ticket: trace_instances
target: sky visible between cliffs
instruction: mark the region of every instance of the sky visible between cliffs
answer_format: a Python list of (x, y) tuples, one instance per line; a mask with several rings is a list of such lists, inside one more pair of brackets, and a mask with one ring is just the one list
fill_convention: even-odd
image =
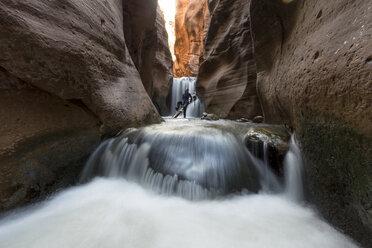
[(168, 33), (168, 41), (171, 53), (172, 53), (173, 60), (175, 60), (174, 50), (175, 38), (175, 25), (176, 5), (176, 1), (174, 0), (158, 0), (158, 3), (160, 7), (163, 12), (166, 24), (166, 29)]

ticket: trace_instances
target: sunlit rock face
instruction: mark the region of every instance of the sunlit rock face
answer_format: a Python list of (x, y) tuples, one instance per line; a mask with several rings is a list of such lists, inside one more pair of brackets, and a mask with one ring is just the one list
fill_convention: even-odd
[[(158, 122), (160, 117), (145, 90), (139, 73), (128, 51), (124, 33), (125, 19), (123, 15), (123, 5), (121, 0), (40, 1), (4, 0), (0, 4), (0, 83), (1, 95), (0, 108), (1, 114), (0, 143), (0, 210), (8, 209), (38, 197), (50, 189), (71, 183), (89, 154), (99, 142), (101, 133), (112, 135), (124, 128)], [(148, 5), (153, 2), (154, 7), (152, 16), (156, 16), (156, 1), (146, 1)]]
[(210, 18), (208, 4), (208, 0), (177, 0), (177, 5), (175, 25), (176, 40), (175, 45), (175, 53), (176, 59), (174, 67), (174, 73), (175, 77), (196, 77), (199, 69), (201, 55), (204, 50), (204, 42), (203, 42), (209, 22)]
[(335, 225), (341, 228), (368, 247), (372, 244), (372, 216), (371, 212), (372, 192), (372, 46), (372, 2), (363, 0), (349, 1), (345, 0), (335, 1), (306, 1), (302, 0), (294, 1), (290, 4), (284, 4), (280, 1), (262, 0), (252, 0), (251, 15), (254, 47), (258, 76), (258, 90), (265, 116), (265, 121), (277, 123), (287, 123), (293, 126), (302, 145), (306, 166), (310, 198), (317, 204), (326, 218)]
[(210, 24), (205, 43), (205, 51), (203, 55), (206, 59), (201, 65), (198, 75), (197, 88), (198, 94), (204, 102), (207, 112), (215, 113), (222, 117), (237, 118), (244, 117), (250, 119), (262, 113), (258, 98), (256, 92), (256, 70), (253, 55), (250, 26), (250, 7), (249, 2), (241, 0), (235, 1), (222, 0), (220, 1), (209, 1), (209, 7), (211, 14)]

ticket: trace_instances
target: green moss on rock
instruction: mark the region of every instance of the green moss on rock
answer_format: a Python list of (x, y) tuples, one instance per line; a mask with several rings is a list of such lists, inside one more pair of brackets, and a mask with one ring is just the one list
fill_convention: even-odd
[(372, 244), (372, 139), (358, 134), (353, 130), (348, 128), (346, 124), (335, 118), (318, 114), (310, 114), (303, 118), (297, 126), (301, 128), (297, 131), (301, 144), (304, 158), (307, 183), (306, 182), (309, 200), (316, 203), (324, 217), (334, 225), (340, 228), (364, 245)]

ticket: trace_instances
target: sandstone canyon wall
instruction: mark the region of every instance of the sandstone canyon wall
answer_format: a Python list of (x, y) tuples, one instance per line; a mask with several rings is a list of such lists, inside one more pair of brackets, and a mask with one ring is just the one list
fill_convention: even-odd
[(281, 0), (224, 1), (210, 0), (209, 7), (211, 18), (203, 55), (205, 59), (199, 70), (197, 83), (198, 94), (204, 101), (207, 110), (229, 118), (245, 117), (249, 118), (261, 113), (261, 105), (266, 122), (287, 124), (293, 128), (302, 147), (306, 173), (307, 196), (309, 200), (317, 205), (324, 217), (367, 247), (372, 243), (372, 71), (372, 2), (360, 0), (352, 1), (343, 0), (330, 2), (318, 0), (312, 1), (296, 0), (287, 5)]
[[(1, 111), (0, 144), (0, 210), (8, 209), (38, 197), (52, 188), (64, 183), (71, 183), (89, 154), (98, 144), (102, 135), (111, 135), (126, 127), (142, 125), (161, 121), (160, 117), (145, 90), (139, 73), (130, 55), (124, 38), (125, 10), (138, 3), (137, 0), (125, 1), (124, 8), (121, 0), (40, 1), (4, 0), (0, 2), (0, 107)], [(151, 18), (156, 17), (156, 1), (145, 1), (152, 7)], [(132, 38), (139, 33), (133, 30)], [(152, 46), (149, 50), (156, 51)]]
[(134, 63), (141, 76), (142, 82), (145, 88), (148, 93), (152, 91), (152, 64), (156, 48), (153, 44), (157, 41), (157, 36), (155, 28), (156, 15), (157, 15), (156, 11), (157, 5), (156, 1), (139, 0), (135, 1), (127, 1), (123, 0), (124, 24), (124, 33), (126, 44), (129, 50), (129, 52)]
[(205, 52), (204, 50), (205, 61), (201, 64), (198, 75), (197, 86), (197, 90), (198, 94), (204, 102), (207, 112), (212, 112), (222, 117), (236, 118), (245, 117), (250, 119), (257, 115), (262, 115), (261, 108), (256, 92), (256, 71), (251, 39), (250, 22), (250, 5), (244, 0), (231, 1), (225, 0), (218, 1), (209, 1), (209, 7), (211, 15), (210, 24), (205, 43)]
[(287, 6), (280, 1), (262, 0), (252, 0), (251, 9), (251, 17), (252, 33), (258, 77), (257, 86), (264, 112), (266, 121), (274, 123), (287, 123), (294, 127), (297, 137), (300, 141), (304, 157), (309, 199), (317, 205), (325, 217), (336, 226), (342, 229), (369, 248), (372, 243), (372, 2), (363, 0), (315, 1), (297, 0)]
[(176, 36), (175, 47), (175, 52), (176, 60), (174, 66), (174, 77), (193, 77), (197, 76), (200, 64), (201, 55), (204, 51), (204, 40), (209, 23), (210, 18), (208, 4), (208, 0), (177, 0), (177, 8), (175, 24), (175, 32)]
[(170, 110), (168, 109), (167, 98), (171, 88), (173, 80), (173, 66), (172, 55), (169, 49), (168, 40), (168, 35), (165, 26), (165, 22), (163, 14), (159, 6), (157, 9), (157, 16), (155, 26), (157, 33), (156, 49), (155, 56), (153, 60), (152, 73), (152, 90), (149, 94), (158, 110), (162, 116), (168, 115)]
[(159, 111), (165, 111), (167, 107), (166, 104), (166, 98), (170, 88), (173, 68), (172, 56), (169, 50), (168, 41), (168, 35), (165, 29), (165, 25), (164, 18), (160, 9), (157, 5), (157, 1), (138, 0), (136, 1), (123, 1), (124, 7), (124, 30), (125, 40), (129, 50), (132, 59), (136, 67), (140, 74), (142, 82), (148, 94), (155, 104)]

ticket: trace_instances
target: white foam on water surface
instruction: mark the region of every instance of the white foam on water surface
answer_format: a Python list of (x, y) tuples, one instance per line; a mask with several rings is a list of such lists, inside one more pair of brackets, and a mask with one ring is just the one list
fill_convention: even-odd
[(123, 179), (96, 179), (90, 183), (79, 187), (71, 188), (59, 194), (54, 198), (31, 210), (5, 218), (0, 223), (0, 247), (15, 248), (64, 248), (68, 247), (91, 248), (171, 248), (175, 247), (182, 248), (198, 247), (209, 248), (253, 247), (314, 248), (322, 247), (333, 248), (346, 248), (357, 247), (349, 239), (318, 218), (312, 210), (297, 204), (280, 195), (241, 195), (219, 200), (210, 200), (195, 202), (172, 196), (162, 196), (146, 190), (136, 184), (127, 182)]

